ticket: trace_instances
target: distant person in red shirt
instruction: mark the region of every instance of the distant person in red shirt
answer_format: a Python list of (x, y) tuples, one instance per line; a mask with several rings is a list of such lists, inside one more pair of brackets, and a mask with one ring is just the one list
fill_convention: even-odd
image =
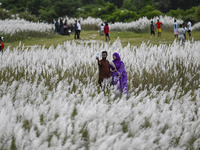
[(4, 42), (3, 44), (4, 38), (5, 37), (0, 37), (0, 52), (4, 53), (3, 52), (4, 48)]
[(162, 22), (159, 21), (159, 18), (157, 21), (157, 29), (158, 37), (161, 37), (161, 28)]
[(110, 41), (109, 32), (109, 27), (107, 22), (104, 27), (104, 31), (106, 39), (107, 42), (107, 37)]

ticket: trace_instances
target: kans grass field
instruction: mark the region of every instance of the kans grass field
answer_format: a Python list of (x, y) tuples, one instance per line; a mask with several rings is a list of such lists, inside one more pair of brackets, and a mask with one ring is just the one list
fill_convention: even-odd
[[(100, 37), (97, 31), (81, 31), (81, 40), (73, 41), (73, 34), (70, 37), (44, 33), (43, 34), (36, 32), (27, 32), (10, 35), (5, 35), (5, 41), (6, 49), (0, 60), (0, 150), (23, 150), (44, 150), (48, 149), (53, 150), (85, 150), (89, 149), (94, 150), (140, 150), (171, 149), (196, 150), (200, 149), (200, 40), (200, 32), (196, 31), (192, 32), (192, 37), (183, 46), (175, 40), (174, 42), (173, 32), (164, 31), (161, 38), (154, 37), (150, 38), (148, 33), (136, 33), (128, 31), (110, 31), (111, 41), (106, 43), (104, 37)], [(128, 76), (129, 98), (125, 95), (119, 96), (115, 95), (115, 88), (111, 87), (105, 91), (100, 90), (97, 82), (98, 78), (98, 66), (95, 58), (97, 53), (104, 50), (108, 50), (108, 60), (112, 60), (112, 54), (117, 51), (123, 60)]]

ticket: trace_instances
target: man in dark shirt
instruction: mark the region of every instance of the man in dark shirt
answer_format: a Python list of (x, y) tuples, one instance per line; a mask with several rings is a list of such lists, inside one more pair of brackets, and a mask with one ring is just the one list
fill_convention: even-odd
[(99, 78), (98, 82), (102, 88), (102, 84), (104, 80), (105, 79), (109, 79), (110, 77), (110, 65), (108, 60), (106, 60), (107, 56), (107, 51), (103, 51), (102, 54), (102, 58), (100, 61), (98, 56), (97, 58), (96, 58), (98, 62), (99, 70)]
[(73, 38), (77, 39), (78, 37), (78, 31), (77, 20), (75, 20), (74, 27), (74, 31), (75, 37)]
[(151, 21), (150, 30), (151, 32), (150, 34), (151, 38), (153, 34), (155, 36), (154, 28), (153, 21)]

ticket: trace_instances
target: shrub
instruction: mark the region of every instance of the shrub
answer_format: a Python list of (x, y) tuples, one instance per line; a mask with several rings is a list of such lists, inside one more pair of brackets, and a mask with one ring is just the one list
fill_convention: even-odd
[(149, 19), (159, 16), (164, 16), (164, 14), (158, 10), (153, 10), (153, 11), (146, 13), (145, 16)]
[(139, 17), (136, 12), (125, 10), (119, 10), (115, 12), (111, 15), (107, 17), (109, 18), (105, 19), (108, 20), (110, 22), (129, 22), (135, 20), (137, 20)]
[(12, 18), (11, 17), (11, 13), (8, 11), (6, 11), (2, 9), (0, 9), (0, 18), (3, 20)]
[(30, 21), (37, 22), (38, 20), (38, 18), (34, 15), (33, 15), (28, 12), (20, 12), (18, 15), (19, 18), (24, 19), (28, 21)]

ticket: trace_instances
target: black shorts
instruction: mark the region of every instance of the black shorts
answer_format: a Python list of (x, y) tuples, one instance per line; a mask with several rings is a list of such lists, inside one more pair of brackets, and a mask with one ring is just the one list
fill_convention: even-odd
[(191, 33), (191, 30), (188, 30), (188, 33)]
[(109, 34), (105, 34), (105, 36), (109, 36)]
[(152, 34), (155, 35), (155, 32), (153, 31), (151, 31), (151, 36)]

